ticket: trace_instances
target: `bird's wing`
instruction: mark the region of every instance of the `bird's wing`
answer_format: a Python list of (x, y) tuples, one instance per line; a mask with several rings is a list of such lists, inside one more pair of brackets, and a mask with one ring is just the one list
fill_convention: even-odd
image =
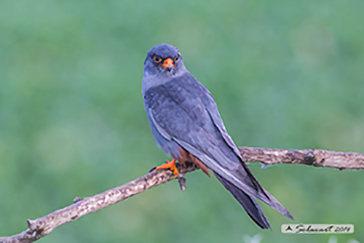
[(232, 139), (228, 133), (223, 122), (219, 112), (215, 101), (210, 92), (201, 84), (200, 83), (201, 89), (202, 90), (204, 90), (203, 94), (204, 94), (203, 98), (201, 100), (203, 103), (214, 125), (218, 130), (226, 143), (233, 151), (235, 155), (241, 158), (240, 152), (238, 151), (237, 147)]
[(227, 133), (219, 114), (215, 103), (207, 89), (190, 75), (184, 75), (168, 82), (163, 85), (156, 86), (147, 91), (145, 96), (146, 108), (153, 124), (161, 135), (166, 139), (174, 141), (193, 155), (198, 158), (217, 174), (250, 196), (255, 197), (272, 207), (283, 214), (289, 216), (288, 212), (277, 200), (261, 187), (242, 160), (231, 138)]
[[(150, 117), (150, 120), (162, 136), (168, 140), (173, 140), (187, 143), (194, 146), (198, 150), (212, 158), (218, 166), (228, 169), (236, 169), (241, 166), (239, 153), (231, 138), (227, 133), (216, 108), (217, 115), (210, 111), (210, 107), (216, 107), (214, 100), (207, 89), (189, 74), (187, 74), (170, 81), (163, 85), (153, 87), (147, 91), (145, 96), (146, 108)], [(207, 103), (207, 98), (212, 100)], [(204, 104), (209, 104), (209, 108)]]

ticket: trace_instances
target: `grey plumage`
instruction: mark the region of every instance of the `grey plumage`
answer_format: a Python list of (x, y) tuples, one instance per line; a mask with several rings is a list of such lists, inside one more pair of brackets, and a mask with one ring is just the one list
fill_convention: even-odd
[[(184, 149), (197, 158), (213, 171), (221, 182), (233, 195), (257, 224), (263, 228), (270, 228), (269, 224), (255, 199), (257, 198), (286, 216), (292, 218), (288, 211), (271, 195), (264, 189), (259, 184), (243, 161), (235, 144), (227, 132), (219, 113), (215, 102), (210, 92), (187, 71), (177, 48), (166, 44), (153, 47), (147, 54), (144, 67), (144, 76), (142, 82), (142, 90), (145, 107), (153, 134), (157, 144), (166, 154), (179, 159)], [(174, 67), (168, 70), (152, 59), (158, 56), (164, 60), (168, 58), (175, 60)]]

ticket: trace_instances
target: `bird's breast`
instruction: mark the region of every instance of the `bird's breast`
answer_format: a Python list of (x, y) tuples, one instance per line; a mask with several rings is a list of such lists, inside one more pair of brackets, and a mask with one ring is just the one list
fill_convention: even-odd
[(161, 121), (161, 127), (166, 124), (162, 122), (166, 118), (158, 119), (159, 116), (167, 116), (172, 117), (176, 122), (169, 124), (171, 129), (175, 129), (176, 126), (187, 125), (192, 122), (195, 126), (199, 127), (203, 127), (205, 123), (209, 118), (206, 110), (204, 105), (199, 96), (192, 92), (188, 92), (185, 88), (180, 85), (171, 84), (167, 84), (154, 87), (148, 90), (144, 96), (146, 109), (152, 108), (153, 112), (157, 119)]

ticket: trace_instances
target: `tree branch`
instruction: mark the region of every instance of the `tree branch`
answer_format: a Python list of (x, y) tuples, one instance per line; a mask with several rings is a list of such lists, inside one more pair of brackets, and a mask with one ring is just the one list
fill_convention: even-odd
[[(63, 224), (74, 220), (85, 215), (124, 200), (151, 188), (170, 181), (175, 178), (171, 171), (167, 170), (154, 170), (146, 175), (125, 184), (98, 194), (94, 196), (81, 199), (76, 197), (74, 204), (58, 210), (40, 218), (33, 220), (27, 219), (28, 229), (16, 235), (7, 237), (0, 237), (0, 243), (31, 243), (47, 235), (57, 227)], [(239, 150), (245, 162), (259, 162), (270, 165), (282, 163), (293, 164), (302, 164), (320, 167), (331, 167), (339, 169), (364, 169), (364, 154), (339, 152), (320, 150), (290, 150), (270, 149), (246, 147), (239, 147)], [(183, 175), (198, 169), (193, 163), (187, 163), (184, 166), (177, 164), (180, 174), (178, 177), (182, 191), (185, 189), (185, 179)]]
[(247, 162), (260, 162), (269, 165), (284, 163), (289, 164), (300, 164), (311, 165), (317, 167), (329, 167), (336, 168), (340, 170), (347, 169), (364, 169), (364, 154), (349, 152), (339, 152), (323, 150), (314, 149), (306, 150), (294, 150), (272, 149), (261, 148), (247, 147), (238, 147), (244, 161)]

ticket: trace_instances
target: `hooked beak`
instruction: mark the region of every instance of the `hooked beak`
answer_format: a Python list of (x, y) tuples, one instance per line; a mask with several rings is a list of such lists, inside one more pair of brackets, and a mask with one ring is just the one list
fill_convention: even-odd
[(167, 60), (166, 58), (161, 66), (166, 69), (166, 70), (171, 71), (171, 69), (175, 66), (174, 62), (171, 58), (167, 58)]

